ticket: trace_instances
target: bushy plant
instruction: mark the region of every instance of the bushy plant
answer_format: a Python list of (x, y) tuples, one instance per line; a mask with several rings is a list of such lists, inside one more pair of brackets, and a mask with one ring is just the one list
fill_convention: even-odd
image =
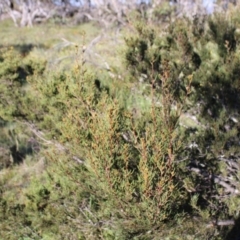
[[(239, 49), (236, 33), (238, 22), (230, 22), (221, 15), (216, 15), (211, 17), (196, 17), (193, 22), (185, 18), (178, 19), (163, 29), (153, 23), (146, 24), (147, 19), (140, 19), (132, 26), (135, 32), (126, 36), (126, 51), (124, 57), (126, 69), (121, 84), (114, 85), (111, 76), (95, 74), (92, 68), (86, 65), (83, 58), (71, 69), (52, 73), (48, 68), (44, 59), (40, 63), (33, 59), (27, 57), (22, 61), (20, 55), (12, 49), (2, 51), (1, 58), (0, 85), (1, 105), (0, 117), (6, 121), (17, 122), (36, 136), (42, 147), (37, 156), (44, 158), (42, 171), (36, 175), (29, 175), (25, 185), (20, 188), (19, 198), (14, 199), (11, 191), (6, 190), (7, 183), (13, 181), (15, 175), (6, 171), (1, 183), (1, 232), (5, 239), (182, 239), (222, 239), (229, 227), (219, 227), (219, 222), (238, 216), (237, 182), (238, 173), (233, 171), (238, 165), (237, 158), (239, 143)], [(122, 91), (121, 97), (118, 91)]]
[[(182, 112), (179, 120), (186, 138), (185, 149), (178, 157), (185, 159), (183, 166), (183, 171), (186, 175), (182, 179), (187, 190), (193, 198), (198, 197), (197, 205), (192, 205), (193, 209), (197, 210), (201, 216), (207, 219), (216, 218), (228, 218), (232, 216), (229, 211), (230, 207), (223, 199), (226, 191), (234, 194), (230, 198), (235, 199), (238, 187), (237, 180), (237, 173), (233, 173), (233, 169), (229, 171), (226, 165), (236, 161), (239, 133), (238, 123), (239, 119), (239, 94), (238, 67), (238, 46), (236, 40), (237, 21), (233, 22), (226, 19), (224, 15), (217, 15), (206, 18), (197, 16), (192, 23), (187, 19), (178, 19), (161, 33), (161, 27), (151, 26), (145, 27), (144, 22), (136, 24), (136, 33), (131, 37), (127, 39), (126, 64), (135, 81), (150, 83), (153, 77), (156, 81), (156, 90), (161, 97), (164, 89), (162, 78), (166, 60), (171, 68), (171, 74), (168, 78), (172, 85), (168, 90), (175, 95), (175, 99), (184, 93), (188, 96), (187, 101), (182, 101)], [(178, 106), (176, 100), (171, 105), (173, 109)], [(227, 175), (233, 177), (230, 183)], [(143, 92), (147, 97), (150, 93)], [(186, 85), (187, 81), (191, 84)]]

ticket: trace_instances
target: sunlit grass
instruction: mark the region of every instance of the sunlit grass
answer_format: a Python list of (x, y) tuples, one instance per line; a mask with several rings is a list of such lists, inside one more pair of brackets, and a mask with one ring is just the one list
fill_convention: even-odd
[(0, 36), (0, 40), (1, 38), (0, 45), (3, 46), (12, 46), (32, 44), (34, 46), (40, 47), (43, 46), (49, 48), (63, 39), (61, 38), (66, 38), (70, 41), (78, 42), (82, 40), (82, 35), (86, 32), (86, 41), (88, 41), (99, 33), (99, 28), (89, 23), (81, 25), (70, 26), (64, 25), (55, 25), (51, 23), (47, 23), (42, 25), (37, 25), (31, 28), (25, 27), (26, 28), (15, 27), (13, 23), (9, 20), (5, 20), (0, 23), (0, 29), (1, 27)]

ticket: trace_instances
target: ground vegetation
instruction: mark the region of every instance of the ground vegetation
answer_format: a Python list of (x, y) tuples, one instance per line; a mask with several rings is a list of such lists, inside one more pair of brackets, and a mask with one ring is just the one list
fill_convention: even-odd
[[(130, 11), (119, 28), (113, 21), (110, 28), (100, 28), (96, 21), (68, 26), (50, 22), (30, 28), (14, 28), (9, 20), (2, 21), (0, 60), (0, 233), (2, 239), (24, 240), (31, 239), (144, 239), (239, 239), (239, 177), (240, 65), (240, 20), (237, 8), (231, 7), (225, 12), (217, 12), (211, 15), (199, 14), (191, 17), (177, 14), (175, 7), (170, 4), (164, 13), (157, 8), (155, 12), (145, 10)], [(5, 34), (11, 34), (11, 41)], [(38, 38), (32, 36), (39, 33)]]

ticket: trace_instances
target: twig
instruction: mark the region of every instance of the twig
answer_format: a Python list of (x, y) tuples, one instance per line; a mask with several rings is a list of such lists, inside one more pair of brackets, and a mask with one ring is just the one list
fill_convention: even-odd
[(213, 221), (206, 226), (208, 228), (215, 226), (225, 226), (234, 225), (235, 223), (235, 221), (233, 220), (215, 220), (217, 221)]

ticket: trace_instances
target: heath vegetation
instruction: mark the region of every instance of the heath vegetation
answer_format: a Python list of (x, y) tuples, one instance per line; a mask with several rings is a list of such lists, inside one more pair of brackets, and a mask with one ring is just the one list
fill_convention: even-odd
[[(220, 239), (233, 240), (240, 236), (239, 227), (240, 202), (239, 198), (240, 120), (240, 19), (237, 7), (230, 4), (227, 10), (220, 12), (221, 4), (212, 15), (203, 14), (203, 9), (198, 6), (196, 15), (183, 14), (187, 5), (170, 5), (164, 1), (129, 8), (119, 16), (116, 5), (108, 15), (112, 21), (106, 25), (106, 8), (100, 8), (105, 14), (96, 15), (95, 10), (86, 11), (87, 22), (79, 22), (69, 17), (49, 16), (39, 24), (34, 17), (29, 23), (16, 21), (17, 26), (33, 25), (32, 28), (14, 26), (9, 19), (1, 20), (0, 77), (0, 238), (14, 240), (47, 239), (120, 239), (170, 239)], [(24, 8), (17, 8), (23, 18)]]

